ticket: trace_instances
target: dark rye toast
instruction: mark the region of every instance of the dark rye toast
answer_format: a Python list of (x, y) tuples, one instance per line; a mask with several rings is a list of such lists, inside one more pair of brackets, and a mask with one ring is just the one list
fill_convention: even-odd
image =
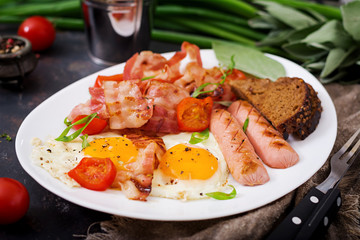
[(243, 80), (236, 80), (229, 83), (237, 97), (248, 101), (261, 112), (264, 117), (268, 119), (277, 130), (282, 133), (285, 139), (291, 134), (297, 135), (300, 139), (304, 139), (315, 130), (320, 118), (322, 109), (320, 100), (311, 85), (305, 83), (302, 79), (298, 78), (283, 77), (274, 82), (273, 82), (268, 79), (259, 79), (251, 78)]

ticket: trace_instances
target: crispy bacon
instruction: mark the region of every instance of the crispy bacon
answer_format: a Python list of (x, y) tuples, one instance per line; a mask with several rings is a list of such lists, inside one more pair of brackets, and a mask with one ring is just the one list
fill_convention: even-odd
[(184, 98), (189, 96), (188, 92), (181, 88), (171, 83), (160, 82), (156, 81), (151, 81), (145, 90), (144, 97), (154, 100), (154, 108), (153, 115), (149, 121), (141, 128), (144, 130), (153, 132), (170, 133), (175, 133), (179, 132), (176, 116), (176, 107), (179, 102)]
[(103, 82), (105, 101), (110, 118), (109, 119), (109, 125), (111, 129), (137, 128), (142, 126), (151, 118), (153, 111), (153, 99), (148, 99), (143, 97), (139, 87), (135, 82), (131, 81), (123, 81), (119, 82), (109, 81)]
[(111, 187), (121, 188), (128, 199), (146, 201), (146, 199), (150, 193), (154, 169), (156, 169), (158, 164), (159, 160), (166, 151), (165, 145), (162, 139), (157, 137), (152, 137), (136, 134), (130, 134), (125, 137), (130, 139), (138, 149), (139, 153), (136, 161), (125, 165), (126, 170), (119, 170), (113, 183)]

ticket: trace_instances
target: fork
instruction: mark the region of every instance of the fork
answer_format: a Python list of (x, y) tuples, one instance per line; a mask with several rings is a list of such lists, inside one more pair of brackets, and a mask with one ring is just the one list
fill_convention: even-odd
[(360, 152), (360, 139), (355, 143), (354, 143), (360, 134), (360, 128), (354, 134), (341, 148), (341, 149), (332, 156), (330, 161), (331, 171), (329, 175), (322, 183), (317, 186), (312, 188), (300, 202), (286, 217), (268, 237), (267, 240), (296, 239), (310, 239), (314, 234), (318, 234), (324, 231), (329, 226), (331, 221), (335, 216), (341, 206), (342, 202), (340, 191), (337, 187), (340, 181), (359, 154)]

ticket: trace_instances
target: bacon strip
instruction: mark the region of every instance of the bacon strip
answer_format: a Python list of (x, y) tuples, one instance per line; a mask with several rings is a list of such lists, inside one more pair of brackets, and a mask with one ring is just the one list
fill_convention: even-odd
[(161, 138), (155, 137), (151, 137), (135, 134), (131, 134), (126, 136), (126, 137), (130, 139), (138, 149), (139, 153), (136, 161), (130, 163), (124, 166), (129, 170), (119, 170), (113, 183), (111, 187), (119, 188), (123, 191), (127, 198), (134, 200), (146, 201), (146, 199), (149, 195), (151, 191), (151, 187), (154, 169), (156, 169), (158, 164), (159, 160), (166, 151), (164, 143)]
[(189, 96), (188, 92), (181, 88), (180, 88), (173, 84), (169, 83), (155, 81), (151, 81), (145, 90), (145, 97), (154, 100), (154, 108), (153, 115), (149, 121), (141, 128), (144, 130), (153, 132), (170, 133), (175, 133), (179, 132), (176, 116), (176, 107), (179, 102), (184, 98)]
[(105, 101), (110, 116), (109, 123), (111, 129), (137, 128), (142, 126), (151, 118), (153, 111), (153, 104), (151, 99), (144, 98), (138, 86), (135, 82), (131, 81), (123, 81), (119, 82), (109, 81), (105, 81), (103, 84), (104, 89)]

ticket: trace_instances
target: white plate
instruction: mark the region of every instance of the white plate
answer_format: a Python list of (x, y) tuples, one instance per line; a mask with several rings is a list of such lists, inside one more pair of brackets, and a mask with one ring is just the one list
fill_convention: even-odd
[[(284, 170), (274, 169), (268, 169), (270, 181), (262, 186), (250, 187), (245, 187), (238, 184), (230, 178), (230, 182), (235, 186), (238, 193), (236, 198), (230, 200), (222, 201), (211, 199), (191, 201), (182, 201), (151, 197), (145, 202), (129, 200), (119, 191), (109, 190), (102, 192), (93, 191), (82, 188), (70, 188), (58, 180), (50, 176), (50, 174), (40, 167), (33, 165), (30, 156), (32, 150), (31, 139), (35, 137), (45, 139), (49, 136), (58, 136), (64, 128), (63, 120), (75, 105), (89, 99), (88, 87), (93, 85), (97, 75), (109, 75), (121, 73), (124, 67), (124, 63), (114, 66), (88, 76), (68, 86), (47, 99), (30, 113), (25, 119), (19, 129), (16, 139), (16, 153), (22, 166), (28, 174), (44, 187), (55, 194), (69, 201), (84, 207), (112, 214), (141, 219), (179, 221), (208, 219), (227, 216), (248, 211), (265, 205), (283, 196), (298, 187), (311, 177), (325, 162), (329, 155), (335, 141), (337, 130), (337, 119), (334, 105), (326, 90), (313, 75), (295, 63), (280, 57), (268, 55), (284, 65), (288, 77), (300, 77), (313, 86), (322, 102), (323, 110), (320, 122), (315, 132), (302, 141), (290, 138), (289, 142), (298, 153), (300, 157), (299, 163), (292, 167)], [(201, 55), (205, 69), (218, 65), (214, 52), (210, 50), (201, 50)], [(167, 53), (163, 55), (167, 58), (171, 57), (174, 53)]]

